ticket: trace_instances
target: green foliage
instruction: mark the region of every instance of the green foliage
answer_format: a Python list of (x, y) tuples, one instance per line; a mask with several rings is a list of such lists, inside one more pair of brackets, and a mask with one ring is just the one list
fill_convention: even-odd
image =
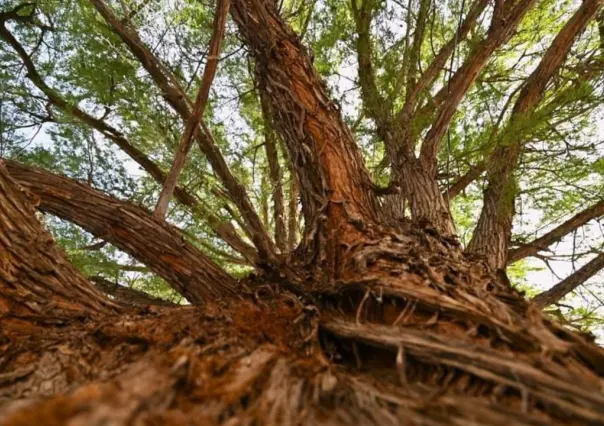
[[(517, 243), (530, 241), (604, 196), (604, 122), (602, 114), (604, 57), (596, 24), (589, 27), (574, 46), (563, 67), (549, 86), (538, 109), (506, 125), (522, 85), (551, 41), (580, 2), (573, 0), (542, 0), (527, 15), (509, 42), (495, 53), (457, 110), (439, 156), (438, 172), (443, 190), (498, 147), (522, 141), (523, 148), (509, 197), (515, 199), (516, 215), (512, 240)], [(180, 118), (170, 109), (147, 73), (86, 0), (43, 0), (35, 8), (35, 24), (9, 22), (8, 27), (25, 48), (46, 83), (70, 103), (118, 129), (134, 145), (165, 170), (169, 168), (183, 128)], [(0, 40), (0, 155), (71, 176), (102, 190), (153, 209), (160, 187), (106, 137), (51, 104), (29, 79), (16, 52)], [(302, 37), (314, 56), (314, 64), (354, 133), (376, 185), (387, 187), (391, 175), (383, 143), (376, 135), (374, 123), (364, 116), (358, 78), (355, 25), (350, 0), (283, 0), (280, 13)], [(233, 23), (229, 22), (218, 71), (204, 117), (233, 172), (245, 187), (271, 234), (274, 230), (272, 192), (263, 145), (265, 125), (254, 80), (254, 65), (241, 47)], [(206, 59), (215, 3), (194, 0), (108, 1), (119, 16), (137, 29), (143, 40), (194, 98)], [(378, 94), (398, 111), (404, 103), (409, 65), (406, 58), (416, 24), (418, 0), (372, 2), (371, 45)], [(83, 249), (97, 241), (74, 226), (47, 217), (47, 223), (74, 263), (88, 276), (98, 275), (173, 300), (179, 300), (165, 283), (147, 271), (124, 270), (138, 264), (109, 245), (97, 250)], [(179, 182), (196, 196), (205, 208), (236, 227), (247, 242), (232, 201), (221, 195), (222, 189), (203, 155), (194, 147)], [(425, 112), (412, 123), (411, 131), (418, 143), (435, 118), (429, 99), (447, 86), (451, 73), (459, 68), (488, 32), (492, 1), (464, 40), (457, 40), (454, 57), (420, 96), (419, 107)], [(182, 229), (186, 238), (236, 276), (243, 276), (250, 269), (232, 260), (238, 256), (210, 230), (207, 219), (173, 203), (169, 218)], [(438, 52), (454, 35), (470, 1), (432, 1), (416, 69), (425, 70)], [(484, 175), (450, 203), (462, 244), (468, 243), (481, 208)], [(590, 236), (565, 240), (551, 250), (580, 262), (580, 253), (588, 253), (602, 246), (598, 226), (589, 227)], [(512, 282), (531, 296), (538, 290), (530, 282), (536, 271), (532, 263), (517, 262), (507, 270)], [(582, 305), (563, 314), (584, 327), (595, 327), (599, 324)], [(287, 206), (291, 176), (287, 155), (280, 146), (279, 156)], [(11, 10), (20, 0), (4, 0), (0, 11)], [(31, 14), (30, 7), (20, 13)]]

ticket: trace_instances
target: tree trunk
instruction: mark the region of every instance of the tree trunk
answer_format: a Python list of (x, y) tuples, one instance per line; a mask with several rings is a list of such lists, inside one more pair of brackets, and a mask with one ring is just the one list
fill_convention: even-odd
[[(277, 129), (285, 141), (299, 180), (306, 225), (305, 236), (296, 254), (279, 270), (225, 286), (219, 268), (206, 282), (205, 292), (217, 295), (212, 302), (189, 307), (151, 307), (125, 310), (115, 315), (99, 301), (88, 308), (98, 316), (90, 320), (69, 319), (19, 340), (1, 335), (0, 396), (0, 422), (5, 425), (58, 424), (83, 425), (169, 424), (174, 425), (266, 425), (533, 424), (601, 424), (604, 417), (604, 352), (586, 335), (571, 332), (543, 317), (539, 310), (486, 265), (463, 255), (455, 238), (441, 235), (432, 225), (403, 221), (393, 224), (380, 221), (371, 184), (349, 130), (323, 88), (301, 43), (278, 15), (272, 0), (233, 0), (231, 13), (256, 63), (261, 90), (268, 96)], [(133, 225), (148, 224), (147, 240), (163, 242), (168, 232), (141, 210), (105, 209), (107, 202), (99, 200), (99, 213), (90, 205), (85, 214), (104, 224), (113, 214)], [(26, 299), (35, 290), (27, 280), (0, 281), (8, 289), (2, 322), (23, 311), (22, 304), (12, 304), (13, 294)], [(152, 250), (151, 243), (128, 232), (131, 227), (111, 222), (103, 237), (129, 238), (131, 249)], [(38, 250), (22, 250), (0, 263), (1, 278), (24, 265), (34, 265)], [(25, 211), (12, 181), (0, 173), (0, 188), (10, 188), (0, 200), (1, 211)], [(93, 195), (81, 188), (81, 198), (68, 204), (74, 213), (57, 205), (55, 212), (84, 225), (89, 220), (78, 214), (78, 205)], [(11, 232), (0, 231), (3, 247), (22, 246), (13, 223), (24, 214), (10, 213)], [(213, 269), (206, 259), (196, 260), (183, 242), (182, 257), (175, 250), (168, 259), (178, 259), (176, 266), (200, 262)], [(63, 266), (49, 263), (49, 278), (43, 277), (39, 285), (50, 289)], [(84, 279), (67, 277), (60, 283), (71, 292), (87, 286)], [(30, 207), (25, 222), (37, 225)], [(36, 248), (37, 240), (31, 236), (24, 244)], [(24, 325), (34, 320), (22, 317)]]

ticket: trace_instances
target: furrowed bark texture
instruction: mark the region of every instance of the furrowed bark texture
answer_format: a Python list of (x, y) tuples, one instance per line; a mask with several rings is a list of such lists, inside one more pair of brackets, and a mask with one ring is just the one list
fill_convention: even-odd
[(278, 154), (276, 137), (271, 120), (270, 107), (265, 96), (261, 96), (261, 107), (263, 115), (264, 125), (264, 147), (269, 169), (270, 182), (272, 186), (272, 191), (275, 241), (277, 246), (282, 253), (287, 252), (287, 234), (285, 222), (285, 213), (284, 200), (281, 169)]
[(285, 141), (297, 176), (306, 224), (314, 224), (324, 212), (329, 219), (331, 229), (337, 228), (340, 223), (375, 219), (374, 202), (370, 189), (370, 180), (359, 151), (347, 126), (343, 123), (340, 113), (328, 96), (312, 65), (309, 55), (290, 28), (279, 19), (274, 4), (266, 1), (257, 2), (233, 1), (231, 13), (255, 60), (257, 79), (261, 90), (269, 97), (272, 115), (277, 129)]
[(13, 162), (7, 162), (7, 167), (12, 177), (39, 197), (41, 210), (62, 218), (76, 224), (97, 237), (109, 242), (138, 260), (164, 279), (179, 293), (192, 303), (198, 303), (234, 293), (237, 287), (234, 279), (183, 238), (177, 229), (161, 221), (155, 220), (149, 212), (142, 208), (106, 195), (76, 181), (38, 169), (25, 167)]
[[(93, 425), (342, 425), (459, 424), (533, 425), (600, 424), (604, 415), (604, 352), (587, 335), (571, 332), (543, 317), (539, 309), (484, 263), (472, 261), (459, 250), (459, 243), (430, 226), (401, 221), (395, 226), (379, 222), (359, 152), (335, 108), (326, 96), (299, 41), (277, 14), (273, 1), (234, 0), (231, 12), (256, 62), (260, 87), (270, 99), (271, 112), (291, 154), (300, 185), (306, 218), (306, 250), (316, 256), (298, 265), (294, 259), (287, 265), (295, 274), (270, 274), (246, 279), (237, 295), (226, 294), (212, 303), (190, 307), (148, 307), (84, 323), (72, 321), (31, 336), (25, 343), (1, 339), (0, 399), (0, 423), (12, 426), (39, 424)], [(328, 279), (319, 279), (310, 266), (329, 270)], [(331, 263), (322, 261), (321, 252), (329, 254)]]
[[(487, 263), (496, 269), (503, 269), (507, 263), (508, 249), (515, 210), (516, 184), (513, 174), (522, 150), (522, 139), (516, 139), (499, 145), (489, 157), (487, 168), (489, 183), (483, 195), (483, 208), (471, 241), (466, 248), (468, 252), (485, 256)], [(596, 15), (604, 3), (604, 0), (585, 0), (579, 8), (558, 34), (546, 52), (538, 66), (525, 82), (512, 111), (509, 126), (519, 126), (530, 117), (530, 113), (540, 102), (551, 79), (563, 63), (576, 39)]]
[(19, 186), (9, 175), (2, 161), (0, 161), (0, 325), (0, 330), (7, 330), (19, 326), (20, 318), (33, 318), (48, 319), (52, 322), (53, 317), (60, 321), (60, 317), (74, 315), (87, 316), (91, 313), (111, 311), (117, 307), (102, 296), (70, 263), (63, 252), (58, 248), (49, 232), (44, 229), (35, 216), (36, 197)]

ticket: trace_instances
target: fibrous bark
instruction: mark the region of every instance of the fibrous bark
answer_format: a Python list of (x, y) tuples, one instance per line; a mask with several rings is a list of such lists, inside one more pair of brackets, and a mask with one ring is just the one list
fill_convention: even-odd
[(41, 210), (62, 218), (76, 224), (92, 234), (114, 245), (146, 265), (154, 272), (163, 278), (179, 293), (192, 303), (198, 303), (236, 292), (236, 284), (234, 279), (187, 241), (183, 237), (174, 227), (156, 220), (148, 211), (135, 205), (115, 199), (76, 181), (38, 169), (25, 167), (13, 162), (6, 162), (12, 177), (39, 197)]
[[(604, 395), (601, 389), (604, 372), (604, 352), (588, 336), (566, 330), (543, 316), (539, 309), (484, 263), (472, 260), (462, 253), (455, 238), (441, 235), (433, 226), (402, 221), (395, 225), (379, 220), (371, 188), (356, 145), (322, 87), (301, 44), (279, 16), (272, 0), (234, 0), (231, 12), (255, 60), (263, 92), (268, 95), (279, 132), (284, 137), (300, 183), (307, 229), (300, 253), (316, 256), (290, 260), (289, 270), (247, 278), (238, 295), (227, 293), (213, 303), (191, 307), (137, 309), (83, 324), (73, 321), (29, 337), (26, 348), (39, 348), (33, 355), (14, 342), (0, 341), (11, 355), (1, 359), (0, 395), (10, 395), (13, 401), (0, 401), (0, 420), (9, 425), (49, 424), (98, 425), (108, 424), (233, 425), (268, 424), (348, 425), (451, 424), (599, 424), (604, 416)], [(497, 12), (493, 26), (503, 25)]]

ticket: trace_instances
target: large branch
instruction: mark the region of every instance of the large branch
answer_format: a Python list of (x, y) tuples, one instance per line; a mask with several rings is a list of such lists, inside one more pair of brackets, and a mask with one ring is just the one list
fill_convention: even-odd
[(27, 167), (12, 161), (7, 161), (6, 165), (12, 177), (39, 197), (41, 210), (76, 224), (97, 237), (109, 242), (146, 265), (155, 273), (164, 279), (178, 292), (193, 304), (215, 299), (235, 292), (237, 285), (233, 278), (183, 238), (177, 229), (164, 222), (157, 222), (147, 210), (127, 202), (116, 199), (92, 188), (68, 178), (50, 173), (41, 169)]
[(0, 329), (6, 330), (11, 317), (41, 317), (48, 314), (58, 317), (111, 312), (118, 307), (106, 299), (85, 279), (69, 261), (64, 253), (56, 244), (52, 236), (35, 217), (35, 205), (37, 201), (33, 195), (19, 187), (9, 174), (0, 160)]
[(436, 79), (445, 66), (447, 60), (453, 53), (458, 43), (465, 38), (471, 29), (475, 26), (476, 22), (488, 3), (488, 0), (475, 0), (470, 7), (469, 11), (456, 33), (446, 44), (442, 46), (432, 61), (421, 75), (411, 90), (406, 94), (405, 103), (397, 115), (396, 121), (403, 127), (407, 127), (417, 105), (419, 99), (419, 95), (431, 85)]
[[(216, 174), (239, 210), (255, 245), (264, 261), (274, 265), (281, 263), (275, 254), (276, 250), (244, 187), (232, 173), (204, 121), (200, 119), (201, 129), (196, 136), (199, 147), (207, 158)], [(118, 35), (149, 74), (155, 83), (160, 89), (165, 100), (181, 117), (187, 123), (192, 113), (192, 107), (190, 99), (175, 77), (148, 48), (142, 41), (136, 31), (120, 20), (106, 4), (103, 0), (89, 0), (109, 25)]]
[(191, 143), (196, 136), (199, 130), (199, 126), (208, 100), (210, 88), (214, 78), (217, 67), (221, 43), (223, 38), (229, 6), (229, 0), (219, 0), (214, 19), (212, 35), (206, 64), (196, 99), (191, 115), (186, 122), (185, 129), (182, 136), (170, 171), (162, 189), (154, 214), (157, 218), (164, 218), (168, 209), (169, 201), (175, 189), (182, 169), (183, 169), (187, 155), (191, 147)]
[(285, 141), (298, 177), (307, 227), (319, 218), (323, 211), (331, 221), (332, 229), (339, 224), (375, 219), (373, 195), (370, 191), (370, 178), (364, 166), (360, 152), (353, 139), (351, 132), (344, 123), (338, 110), (327, 94), (312, 65), (311, 59), (295, 34), (279, 17), (273, 2), (265, 0), (237, 0), (232, 3), (231, 13), (255, 61), (260, 90), (268, 95), (276, 127)]
[(553, 244), (560, 241), (562, 238), (585, 224), (591, 220), (604, 216), (604, 200), (603, 200), (580, 212), (571, 218), (542, 236), (530, 242), (508, 251), (507, 262), (509, 264), (536, 254), (541, 251), (546, 249)]
[(534, 4), (536, 0), (526, 0), (520, 2), (505, 13), (503, 25), (492, 25), (486, 38), (474, 49), (472, 54), (455, 74), (446, 87), (446, 97), (439, 110), (436, 118), (422, 143), (420, 156), (423, 166), (431, 170), (435, 170), (435, 164), (440, 144), (459, 105), (466, 94), (495, 51), (506, 42), (512, 35), (526, 13)]
[[(489, 183), (483, 197), (483, 208), (472, 239), (468, 245), (467, 251), (485, 256), (488, 263), (493, 267), (499, 269), (505, 267), (513, 220), (516, 186), (513, 173), (516, 167), (522, 148), (523, 139), (519, 137), (498, 145), (487, 160), (487, 168)], [(535, 107), (541, 102), (548, 84), (564, 62), (573, 44), (602, 6), (604, 0), (585, 0), (554, 39), (537, 67), (525, 82), (510, 116), (508, 127), (512, 129), (524, 124)], [(503, 134), (509, 133), (504, 129)]]
[[(160, 184), (164, 183), (166, 179), (165, 172), (145, 154), (129, 142), (123, 134), (105, 122), (88, 114), (76, 106), (71, 104), (58, 92), (52, 88), (46, 83), (25, 49), (5, 26), (4, 21), (0, 20), (0, 38), (6, 42), (16, 51), (27, 70), (27, 76), (33, 84), (45, 94), (50, 103), (64, 112), (71, 115), (102, 134), (114, 143), (122, 150), (144, 170)], [(174, 195), (180, 203), (191, 208), (199, 216), (205, 219), (212, 230), (236, 251), (240, 253), (252, 264), (258, 264), (258, 257), (254, 248), (244, 242), (230, 223), (222, 221), (219, 217), (204, 207), (196, 198), (181, 187), (177, 186), (174, 189)]]
[(546, 307), (549, 305), (556, 303), (569, 293), (573, 291), (604, 268), (604, 251), (571, 275), (555, 285), (550, 289), (535, 296), (532, 301), (542, 308)]

